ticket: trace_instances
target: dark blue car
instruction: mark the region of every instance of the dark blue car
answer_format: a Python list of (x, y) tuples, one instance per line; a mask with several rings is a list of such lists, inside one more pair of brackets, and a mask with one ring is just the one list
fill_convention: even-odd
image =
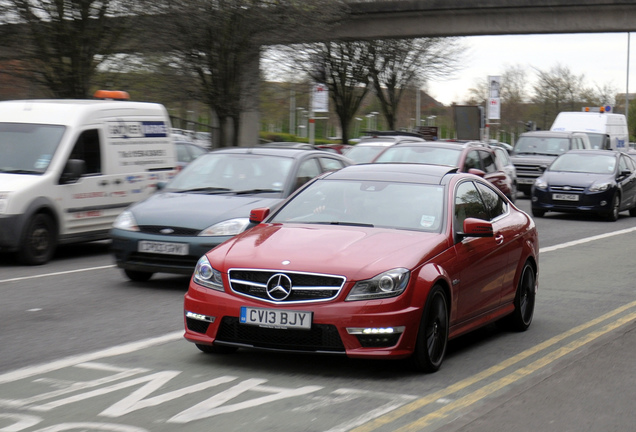
[(533, 217), (542, 217), (547, 211), (597, 214), (611, 221), (617, 221), (620, 212), (629, 210), (631, 216), (636, 216), (636, 163), (630, 156), (622, 152), (607, 150), (571, 150), (558, 157), (533, 184), (531, 193)]

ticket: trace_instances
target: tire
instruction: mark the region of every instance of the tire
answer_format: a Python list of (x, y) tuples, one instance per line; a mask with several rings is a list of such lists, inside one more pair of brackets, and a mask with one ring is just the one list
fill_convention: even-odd
[(18, 253), (18, 259), (22, 264), (31, 265), (41, 265), (47, 263), (52, 257), (57, 245), (57, 231), (55, 223), (50, 216), (41, 213), (33, 216), (26, 226), (21, 242), (22, 246)]
[(239, 349), (237, 347), (218, 345), (212, 345), (196, 344), (196, 347), (201, 351), (207, 354), (230, 354), (235, 352)]
[(444, 359), (448, 343), (449, 321), (449, 316), (446, 296), (440, 286), (436, 285), (432, 289), (428, 296), (420, 324), (418, 332), (415, 350), (411, 358), (412, 363), (416, 370), (428, 373), (436, 372), (440, 367)]
[(124, 272), (128, 278), (132, 281), (139, 282), (145, 282), (147, 281), (152, 277), (153, 273), (151, 272), (147, 272), (131, 270), (125, 269)]
[(536, 272), (534, 266), (527, 260), (522, 270), (514, 300), (514, 312), (506, 317), (497, 322), (498, 326), (503, 329), (512, 331), (521, 332), (528, 329), (533, 319), (536, 293)]
[(620, 198), (619, 194), (615, 194), (612, 200), (612, 205), (610, 210), (605, 216), (605, 218), (609, 221), (613, 222), (618, 220), (619, 219), (620, 207)]
[(533, 218), (534, 217), (540, 218), (543, 217), (545, 215), (546, 211), (541, 209), (537, 209), (533, 207), (531, 210)]

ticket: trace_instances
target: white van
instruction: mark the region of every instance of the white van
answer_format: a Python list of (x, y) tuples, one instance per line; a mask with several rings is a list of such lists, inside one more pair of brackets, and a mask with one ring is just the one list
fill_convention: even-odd
[(561, 112), (557, 116), (551, 127), (550, 131), (571, 131), (584, 132), (590, 137), (590, 141), (593, 149), (608, 149), (624, 151), (629, 151), (629, 136), (626, 118), (623, 114), (618, 114), (602, 112)]
[(0, 102), (0, 252), (16, 252), (20, 262), (31, 265), (43, 264), (50, 260), (58, 244), (107, 239), (114, 220), (125, 207), (148, 196), (155, 191), (157, 182), (169, 180), (175, 175), (176, 151), (170, 135), (170, 119), (165, 108), (160, 104), (111, 100), (23, 100)]

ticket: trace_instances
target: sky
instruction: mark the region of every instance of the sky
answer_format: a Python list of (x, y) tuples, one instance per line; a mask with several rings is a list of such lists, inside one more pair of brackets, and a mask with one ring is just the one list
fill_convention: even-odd
[[(465, 67), (455, 75), (454, 79), (429, 83), (427, 93), (447, 106), (454, 102), (460, 104), (465, 103), (469, 95), (468, 89), (475, 87), (477, 82), (486, 80), (489, 75), (501, 75), (510, 66), (521, 66), (526, 72), (529, 83), (526, 90), (531, 91), (536, 75), (534, 68), (549, 72), (556, 65), (567, 66), (574, 75), (583, 75), (586, 85), (595, 87), (609, 85), (615, 89), (617, 93), (625, 93), (627, 85), (628, 49), (628, 33), (599, 33), (593, 34), (506, 35), (502, 36), (474, 36), (462, 38), (464, 45), (468, 48), (463, 61)], [(636, 93), (636, 33), (632, 33), (629, 39), (629, 93)]]

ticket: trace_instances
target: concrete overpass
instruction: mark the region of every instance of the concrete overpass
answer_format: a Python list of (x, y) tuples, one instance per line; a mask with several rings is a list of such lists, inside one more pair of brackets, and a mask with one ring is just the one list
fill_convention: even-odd
[[(336, 28), (329, 31), (329, 37), (336, 39), (367, 39), (493, 35), (519, 34), (636, 32), (636, 0), (347, 0), (351, 10), (348, 18)], [(259, 95), (254, 95), (255, 99), (246, 105), (254, 107), (245, 111), (239, 140), (242, 145), (250, 145), (258, 141), (259, 117), (257, 100)], [(139, 34), (139, 38), (130, 38), (124, 50), (132, 52), (159, 50), (164, 47), (157, 47), (158, 39)], [(0, 58), (20, 58), (20, 46), (13, 46), (3, 43), (0, 47)], [(259, 79), (258, 68), (256, 63), (249, 79)], [(158, 25), (157, 18), (153, 16), (154, 25)], [(585, 52), (585, 47), (581, 47), (581, 53)]]

